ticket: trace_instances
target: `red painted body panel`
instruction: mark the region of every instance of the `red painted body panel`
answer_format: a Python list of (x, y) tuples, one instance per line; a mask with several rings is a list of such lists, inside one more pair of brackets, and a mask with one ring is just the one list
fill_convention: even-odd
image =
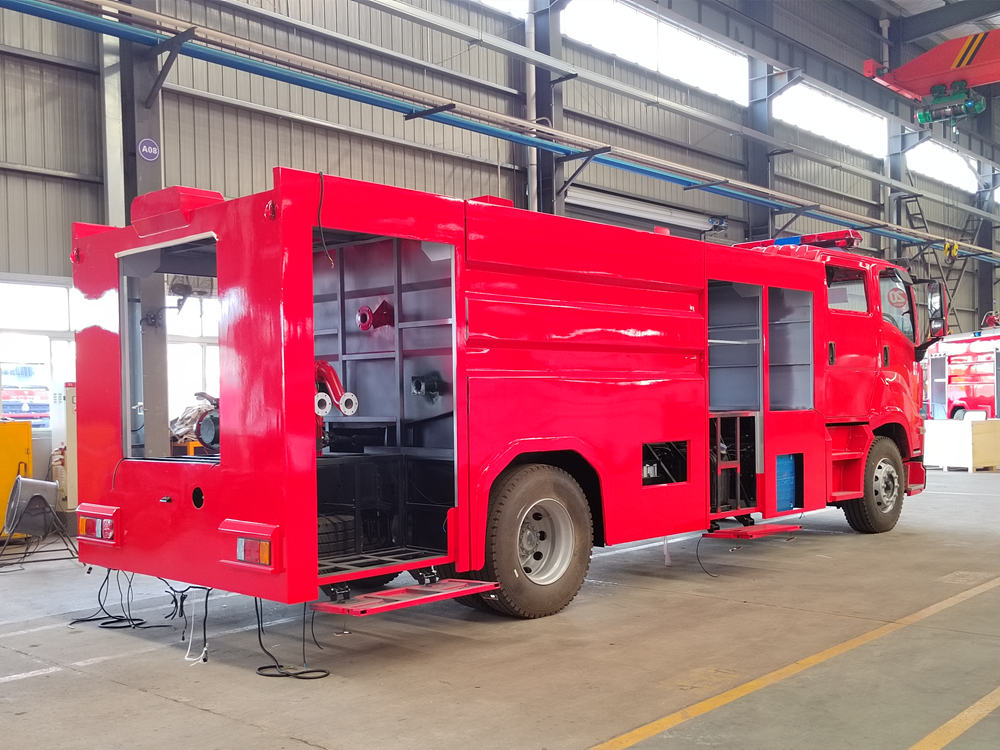
[[(959, 409), (985, 411), (988, 419), (997, 418), (999, 413), (996, 398), (996, 353), (1000, 348), (1000, 329), (983, 329), (976, 334), (957, 334), (947, 337), (928, 348), (926, 357), (946, 356), (945, 374), (946, 378), (946, 416), (950, 417)], [(939, 418), (928, 409), (927, 419)]]
[[(496, 202), (466, 201), (326, 176), (321, 210), (319, 175), (278, 168), (273, 190), (227, 202), (201, 192), (179, 190), (137, 201), (134, 218), (151, 233), (78, 225), (74, 232), (74, 280), (95, 323), (77, 334), (81, 501), (118, 509), (116, 546), (80, 542), (83, 561), (290, 602), (314, 599), (317, 585), (452, 560), (460, 572), (482, 567), (490, 488), (503, 470), (527, 453), (579, 457), (594, 469), (598, 533), (608, 545), (709, 527), (708, 284), (711, 279), (753, 285), (762, 289), (762, 380), (757, 512), (768, 517), (820, 508), (861, 484), (855, 467), (834, 469), (835, 456), (866, 452), (874, 431), (895, 423), (905, 438), (904, 460), (918, 459), (922, 448), (913, 383), (913, 343), (892, 340), (891, 372), (878, 358), (886, 331), (879, 315), (876, 275), (887, 264), (847, 253), (811, 248), (734, 248), (525, 212)], [(420, 563), (393, 563), (364, 571), (318, 576), (313, 237), (318, 209), (323, 226), (336, 231), (438, 243), (453, 246), (454, 347), (453, 378), (456, 500), (447, 517), (447, 551)], [(119, 252), (211, 233), (216, 236), (220, 300), (221, 446), (217, 461), (123, 459), (122, 350), (119, 320)], [(813, 408), (774, 412), (768, 407), (768, 289), (778, 286), (812, 293)], [(869, 274), (871, 312), (837, 315), (826, 310), (826, 264), (852, 264)], [(646, 487), (641, 466), (642, 443), (688, 442), (687, 481)], [(778, 511), (775, 475), (778, 455), (802, 453), (802, 507)], [(272, 565), (235, 564), (235, 528), (267, 528), (272, 545)], [(352, 247), (358, 258), (384, 262), (385, 242)], [(836, 340), (840, 371), (827, 365), (827, 343)], [(196, 509), (191, 499), (196, 486), (204, 491), (204, 506)], [(376, 293), (351, 300), (358, 305), (380, 303)], [(364, 398), (356, 383), (346, 378), (342, 386)], [(844, 421), (860, 423), (865, 429), (842, 428)]]

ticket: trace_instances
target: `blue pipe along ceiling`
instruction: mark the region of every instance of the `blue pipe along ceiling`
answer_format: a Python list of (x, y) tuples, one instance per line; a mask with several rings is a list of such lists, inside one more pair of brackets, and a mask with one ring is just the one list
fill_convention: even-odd
[[(179, 48), (179, 53), (189, 57), (407, 115), (425, 112), (425, 106), (329, 79), (192, 41), (185, 41)], [(880, 227), (828, 213), (819, 208), (802, 206), (755, 194), (725, 184), (705, 185), (697, 179), (664, 169), (637, 163), (606, 153), (593, 156), (593, 162), (632, 173), (729, 198), (759, 205), (785, 213), (793, 213), (914, 245), (927, 245), (927, 239), (884, 226)], [(153, 47), (169, 40), (171, 36), (110, 18), (106, 18), (40, 0), (0, 0), (0, 8), (5, 8), (143, 45)], [(586, 153), (580, 149), (476, 120), (446, 111), (421, 115), (425, 119), (564, 156)], [(960, 252), (999, 266), (1000, 257)], [(929, 246), (940, 249), (945, 245), (943, 240)]]

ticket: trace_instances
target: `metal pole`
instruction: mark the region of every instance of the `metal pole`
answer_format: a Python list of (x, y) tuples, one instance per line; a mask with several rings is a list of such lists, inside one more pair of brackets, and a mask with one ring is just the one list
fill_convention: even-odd
[[(527, 208), (532, 211), (538, 211), (538, 153), (536, 148), (528, 146), (527, 181)], [(535, 65), (526, 62), (525, 67), (526, 119), (530, 122), (535, 122), (537, 117), (536, 98), (536, 74)], [(529, 15), (525, 21), (525, 46), (531, 51), (535, 51), (535, 31), (533, 18)]]

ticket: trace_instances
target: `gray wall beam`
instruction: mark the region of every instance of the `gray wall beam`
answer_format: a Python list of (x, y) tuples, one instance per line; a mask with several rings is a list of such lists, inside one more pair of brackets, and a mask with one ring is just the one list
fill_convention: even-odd
[[(658, 131), (644, 129), (637, 126), (614, 122), (613, 124), (616, 131), (640, 137), (651, 142), (660, 144), (685, 151), (741, 170), (745, 169), (745, 160), (735, 158), (714, 152), (677, 138), (672, 138)], [(567, 120), (603, 125), (609, 124), (609, 119), (590, 112), (586, 112), (564, 106), (564, 114)], [(573, 127), (566, 128), (573, 133)]]
[(973, 22), (1000, 13), (1000, 0), (963, 0), (901, 18), (892, 22), (899, 27), (900, 40), (904, 43), (912, 42), (927, 36), (953, 27), (960, 24)]
[(11, 172), (41, 176), (88, 183), (99, 184), (103, 183), (103, 178), (99, 175), (73, 172), (29, 165), (18, 164), (2, 161), (0, 161), (0, 171)]
[(95, 66), (79, 61), (26, 49), (14, 47), (0, 43), (0, 55), (14, 57), (44, 64), (83, 72), (96, 74), (98, 70)]
[(341, 46), (350, 47), (375, 56), (395, 61), (429, 73), (516, 98), (523, 101), (523, 93), (498, 83), (479, 78), (436, 64), (432, 63), (343, 34), (263, 8), (252, 6), (241, 0), (208, 0), (213, 4), (243, 15), (265, 21), (276, 26), (293, 29), (297, 32), (304, 32)]
[[(441, 148), (345, 125), (231, 97), (175, 84), (165, 83), (162, 90), (166, 92), (224, 105), (283, 119), (310, 127), (364, 138), (374, 141), (432, 154), (441, 154)], [(455, 157), (470, 163), (493, 168), (497, 167), (496, 160), (481, 156), (477, 157), (462, 153), (454, 153)], [(523, 168), (511, 163), (501, 162), (500, 167), (505, 170), (513, 172), (524, 171)]]

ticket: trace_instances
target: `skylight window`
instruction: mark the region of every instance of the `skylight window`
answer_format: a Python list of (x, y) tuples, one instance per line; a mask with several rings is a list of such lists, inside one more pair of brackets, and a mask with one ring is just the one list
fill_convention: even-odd
[(972, 160), (934, 141), (923, 141), (906, 152), (906, 165), (909, 170), (969, 193), (975, 193), (978, 189), (978, 180), (976, 171)]
[(618, 0), (573, 0), (561, 14), (562, 32), (574, 39), (707, 92), (745, 106), (749, 104), (749, 62), (746, 56), (703, 38)]
[(824, 138), (877, 158), (883, 158), (888, 154), (887, 119), (804, 83), (798, 83), (789, 87), (773, 98), (772, 105), (772, 115), (776, 119)]

